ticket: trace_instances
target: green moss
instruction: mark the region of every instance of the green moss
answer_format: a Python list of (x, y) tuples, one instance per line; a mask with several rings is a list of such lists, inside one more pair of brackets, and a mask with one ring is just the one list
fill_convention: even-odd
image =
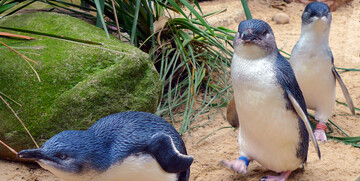
[[(104, 31), (77, 19), (64, 15), (49, 13), (33, 13), (35, 14), (17, 15), (4, 18), (0, 22), (0, 26), (14, 27), (83, 39), (104, 43), (103, 46), (86, 45), (47, 37), (16, 32), (14, 33), (32, 36), (37, 40), (28, 41), (0, 38), (0, 40), (15, 47), (21, 53), (38, 62), (34, 67), (40, 76), (42, 82), (38, 82), (34, 73), (26, 62), (13, 52), (2, 46), (0, 48), (0, 91), (21, 103), (21, 107), (7, 99), (7, 100), (15, 110), (38, 142), (42, 143), (55, 134), (68, 129), (86, 129), (100, 118), (109, 114), (123, 111), (132, 110), (154, 112), (160, 99), (161, 87), (159, 76), (150, 60), (148, 55), (133, 47), (122, 43), (113, 37), (109, 39), (105, 36)], [(0, 102), (0, 138), (11, 146), (18, 150), (35, 147), (24, 129), (4, 103)], [(0, 146), (0, 157), (7, 157), (10, 155)]]

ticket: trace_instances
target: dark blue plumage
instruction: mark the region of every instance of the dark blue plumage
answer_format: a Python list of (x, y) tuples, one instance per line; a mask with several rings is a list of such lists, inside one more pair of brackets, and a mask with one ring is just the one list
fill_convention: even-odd
[(267, 51), (272, 51), (275, 47), (276, 49), (276, 44), (275, 40), (273, 36), (268, 38), (262, 38), (267, 34), (273, 34), (273, 32), (271, 28), (266, 22), (256, 19), (252, 19), (251, 21), (243, 21), (239, 24), (238, 28), (238, 32), (235, 37), (234, 40), (234, 46), (236, 46), (240, 44), (240, 40), (247, 42), (245, 43), (251, 42), (257, 45)]
[[(278, 52), (275, 64), (275, 69), (276, 75), (278, 82), (284, 90), (284, 97), (287, 101), (287, 109), (292, 109), (295, 113), (295, 109), (294, 107), (289, 99), (287, 94), (291, 93), (292, 95), (296, 100), (299, 104), (303, 112), (307, 115), (307, 110), (305, 101), (302, 93), (297, 81), (296, 80), (295, 75), (292, 68), (291, 67), (290, 63)], [(300, 141), (299, 145), (297, 149), (297, 156), (302, 159), (303, 163), (305, 163), (307, 159), (308, 148), (309, 138), (309, 134), (306, 129), (306, 127), (304, 123), (298, 115), (299, 119), (298, 123), (299, 125), (299, 136), (304, 139), (300, 139)]]
[(321, 2), (313, 2), (311, 3), (310, 3), (305, 7), (304, 12), (302, 15), (302, 23), (304, 24), (308, 24), (312, 22), (313, 20), (310, 19), (313, 17), (319, 17), (328, 16), (331, 22), (331, 17), (330, 8), (325, 4)]
[[(194, 159), (188, 155), (184, 143), (175, 129), (167, 122), (163, 119), (153, 114), (141, 112), (123, 112), (110, 115), (99, 120), (91, 127), (87, 130), (83, 131), (76, 131), (70, 130), (61, 132), (50, 139), (39, 149), (30, 150), (31, 154), (28, 154), (29, 150), (19, 151), (19, 156), (24, 158), (47, 159), (59, 163), (55, 165), (59, 169), (66, 172), (79, 174), (90, 170), (94, 170), (98, 172), (104, 172), (113, 165), (136, 153), (147, 153), (153, 156), (159, 164), (163, 170), (169, 173), (179, 173), (178, 180), (188, 180), (191, 164)], [(71, 164), (65, 163), (66, 159), (72, 159)], [(38, 156), (34, 155), (35, 152)]]
[(111, 148), (110, 160), (113, 160), (109, 163), (112, 164), (117, 160), (124, 158), (131, 154), (146, 150), (148, 145), (150, 145), (152, 140), (152, 136), (156, 134), (162, 133), (171, 137), (176, 148), (183, 154), (187, 154), (185, 146), (180, 136), (174, 128), (167, 122), (163, 119), (153, 114), (141, 112), (125, 112), (111, 115), (101, 119), (91, 127), (89, 128), (88, 132), (93, 132), (96, 137), (98, 137), (98, 140), (107, 140), (104, 144), (104, 149)]
[(265, 22), (261, 20), (255, 19), (254, 19), (247, 21), (243, 21), (239, 24), (238, 28), (238, 32), (242, 32), (242, 33), (248, 30), (252, 30), (252, 34), (256, 36), (263, 35), (267, 33), (272, 33), (272, 30), (270, 26)]

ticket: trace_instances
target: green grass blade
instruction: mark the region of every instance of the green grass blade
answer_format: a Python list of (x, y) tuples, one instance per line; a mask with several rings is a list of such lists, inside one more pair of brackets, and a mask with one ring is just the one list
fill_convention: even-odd
[(1, 13), (13, 7), (18, 3), (16, 2), (14, 2), (9, 4), (3, 5), (1, 5), (0, 8), (0, 13)]
[(360, 148), (360, 143), (359, 145), (360, 139), (360, 137), (337, 137), (329, 135), (329, 139), (331, 139), (337, 141), (345, 143), (343, 144), (351, 145), (355, 147)]
[(132, 27), (131, 33), (131, 37), (130, 44), (133, 45), (134, 45), (135, 38), (137, 33), (136, 34), (137, 28), (138, 20), (140, 5), (141, 0), (140, 2), (140, 0), (136, 0), (135, 13), (135, 14)]
[(334, 123), (330, 120), (328, 120), (330, 124), (332, 124), (334, 126), (344, 134), (345, 136), (350, 137), (348, 134), (339, 127)]
[(205, 21), (202, 17), (193, 7), (187, 0), (180, 0), (191, 12), (191, 13), (195, 15), (195, 16), (202, 24), (202, 25), (206, 27), (209, 32), (213, 35), (214, 35), (214, 34), (213, 30), (212, 30), (207, 22), (205, 22)]
[(201, 13), (202, 15), (203, 13), (198, 2), (198, 0), (194, 0), (193, 2), (199, 10)]
[[(0, 7), (4, 5), (2, 4), (4, 4), (9, 0), (3, 0), (1, 1), (0, 2)], [(12, 3), (12, 2), (11, 1), (11, 3)]]
[(103, 17), (104, 7), (104, 1), (106, 0), (95, 0), (95, 4), (97, 11), (97, 15), (96, 26), (100, 28), (104, 28), (106, 26), (103, 26), (101, 18)]
[(61, 4), (70, 6), (84, 10), (86, 10), (95, 12), (98, 10), (91, 8), (90, 8), (83, 6), (67, 2), (59, 0), (50, 0), (46, 1), (47, 3), (50, 2), (56, 2)]
[(1, 92), (0, 93), (1, 95), (10, 100), (19, 106), (22, 107), (22, 105), (10, 97), (5, 94)]
[(290, 57), (292, 55), (286, 52), (281, 49), (279, 49), (279, 51), (289, 56)]
[[(334, 126), (345, 135), (348, 137), (349, 137), (349, 135), (334, 123), (329, 119), (328, 120), (330, 126), (330, 124)], [(315, 116), (309, 113), (308, 112), (308, 116), (313, 117), (311, 118), (315, 119)], [(329, 134), (332, 133), (332, 130), (331, 132), (328, 132), (327, 135), (331, 135)]]
[(84, 11), (79, 11), (74, 8), (70, 8), (60, 5), (57, 4), (50, 1), (45, 2), (50, 5), (55, 7), (59, 7), (58, 10), (65, 14), (69, 14), (69, 15), (71, 14), (66, 11), (62, 11), (62, 9), (68, 10), (68, 11), (76, 13), (81, 15), (85, 17), (86, 18), (92, 19), (96, 19), (97, 18), (93, 16), (95, 15), (91, 15), (90, 13), (82, 12)]
[[(153, 7), (152, 6), (152, 0), (148, 0), (149, 8), (148, 14), (149, 18), (150, 28), (151, 33), (155, 34), (153, 33), (155, 33), (154, 30), (154, 20), (153, 13), (151, 12)], [(151, 47), (153, 48), (155, 45), (155, 39), (153, 35), (151, 35), (151, 39), (152, 43)]]
[[(345, 103), (341, 102), (337, 100), (336, 99), (336, 103), (343, 105), (347, 107), (349, 106)], [(360, 111), (360, 109), (356, 107), (355, 106), (355, 110)]]
[(5, 15), (6, 16), (12, 15), (13, 14), (26, 7), (35, 2), (37, 1), (35, 0), (34, 0), (30, 2), (25, 4), (26, 5), (20, 6), (22, 7), (17, 8), (11, 12)]
[(360, 71), (360, 69), (350, 68), (346, 68), (334, 67), (339, 70), (350, 71)]
[(61, 39), (73, 41), (81, 43), (96, 45), (102, 45), (104, 44), (92, 41), (80, 39), (68, 37), (60, 35), (56, 35), (48, 33), (39, 32), (30, 30), (26, 30), (17, 28), (13, 28), (9, 27), (0, 26), (0, 29), (5, 29), (15, 31), (27, 33), (39, 35), (51, 37)]
[(96, 19), (100, 20), (101, 23), (105, 32), (107, 37), (110, 38), (109, 34), (107, 30), (107, 29), (103, 16), (102, 8), (105, 0), (102, 0), (102, 6), (99, 0), (95, 0), (95, 3), (97, 11), (97, 16), (98, 18)]
[(221, 129), (234, 128), (230, 126), (227, 127), (221, 127), (213, 131), (207, 135), (203, 138), (201, 139), (197, 142), (194, 144), (196, 145), (200, 143), (212, 135), (218, 131), (223, 130)]
[(252, 19), (252, 16), (246, 0), (241, 0), (242, 5), (246, 16), (246, 19)]
[(339, 140), (342, 140), (350, 142), (356, 142), (354, 143), (360, 142), (360, 137), (337, 137), (333, 136), (333, 138), (335, 138)]
[(206, 14), (201, 17), (204, 18), (205, 18), (210, 16), (219, 14), (227, 11), (225, 10), (227, 9), (222, 9), (220, 10)]
[(180, 7), (176, 2), (172, 0), (168, 0), (168, 1), (174, 8), (175, 9), (186, 18), (188, 18), (188, 16), (184, 13)]

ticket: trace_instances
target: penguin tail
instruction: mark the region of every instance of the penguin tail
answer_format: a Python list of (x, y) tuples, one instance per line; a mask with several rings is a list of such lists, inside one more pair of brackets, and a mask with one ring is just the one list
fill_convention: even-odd
[(153, 135), (151, 140), (146, 150), (152, 154), (155, 158), (164, 171), (168, 172), (169, 173), (179, 173), (185, 171), (189, 168), (193, 161), (193, 157), (185, 154), (180, 153), (175, 146), (171, 137), (163, 133), (158, 133), (154, 135)]

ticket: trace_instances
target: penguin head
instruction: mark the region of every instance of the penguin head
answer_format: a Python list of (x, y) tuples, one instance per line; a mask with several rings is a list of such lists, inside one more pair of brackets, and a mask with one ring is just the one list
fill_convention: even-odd
[(238, 31), (235, 36), (233, 44), (234, 44), (234, 52), (239, 56), (248, 59), (255, 59), (260, 58), (266, 56), (272, 52), (277, 49), (274, 35), (272, 30), (270, 26), (265, 22), (261, 20), (253, 19), (245, 20), (240, 23), (238, 27)]
[(35, 159), (42, 167), (50, 171), (56, 175), (61, 178), (65, 178), (70, 175), (77, 175), (89, 170), (94, 169), (95, 165), (94, 161), (94, 157), (97, 157), (98, 149), (97, 144), (92, 143), (91, 140), (94, 140), (94, 136), (93, 136), (85, 131), (74, 131), (70, 130), (68, 131), (64, 131), (54, 136), (47, 141), (41, 148), (37, 149), (33, 149), (23, 150), (18, 153), (18, 157), (21, 158)]
[(304, 26), (308, 25), (309, 26), (314, 26), (319, 28), (323, 27), (325, 28), (329, 27), (331, 22), (332, 16), (330, 10), (330, 8), (325, 4), (321, 2), (314, 2), (310, 3), (306, 6), (304, 11), (302, 15), (302, 25)]

